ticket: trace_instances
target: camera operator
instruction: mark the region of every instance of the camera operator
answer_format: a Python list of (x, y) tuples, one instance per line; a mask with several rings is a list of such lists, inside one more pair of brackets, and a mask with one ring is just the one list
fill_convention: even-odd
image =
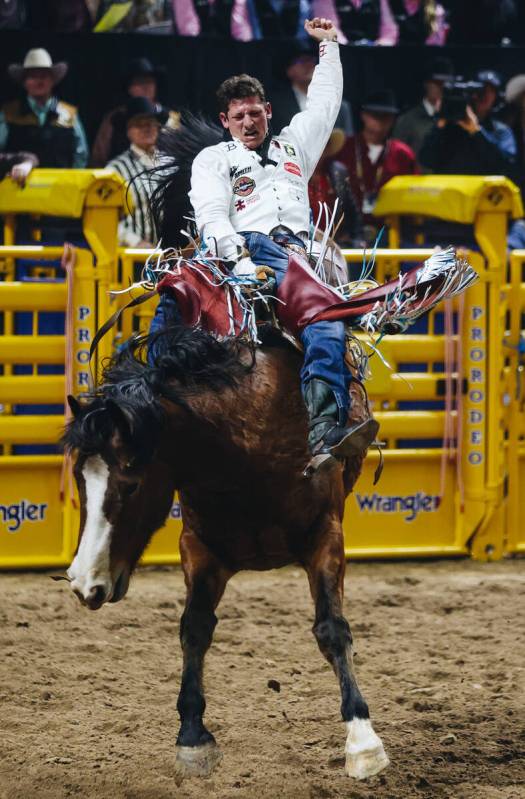
[(517, 145), (513, 131), (507, 124), (495, 118), (494, 113), (500, 109), (503, 101), (500, 92), (502, 82), (498, 73), (492, 70), (483, 70), (477, 73), (476, 81), (481, 85), (480, 90), (474, 93), (472, 107), (486, 136), (500, 151), (515, 168), (517, 156)]
[[(472, 82), (464, 82), (458, 80), (446, 86), (439, 118), (435, 126), (428, 134), (423, 143), (420, 153), (420, 162), (427, 169), (433, 172), (443, 174), (486, 175), (504, 175), (515, 181), (517, 177), (516, 162), (516, 146), (510, 130), (504, 125), (491, 118), (490, 114), (498, 95), (491, 83), (484, 80)], [(475, 113), (477, 108), (481, 118)]]

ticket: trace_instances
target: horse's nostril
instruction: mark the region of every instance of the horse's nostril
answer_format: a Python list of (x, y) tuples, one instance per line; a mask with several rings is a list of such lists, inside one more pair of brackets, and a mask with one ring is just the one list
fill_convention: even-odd
[(104, 600), (106, 595), (106, 591), (103, 585), (94, 585), (90, 590), (88, 595), (87, 600), (90, 604), (102, 604)]

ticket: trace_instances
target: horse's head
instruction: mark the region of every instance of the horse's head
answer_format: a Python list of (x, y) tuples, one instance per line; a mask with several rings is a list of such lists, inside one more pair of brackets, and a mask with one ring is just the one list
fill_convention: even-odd
[(74, 415), (65, 435), (65, 446), (76, 453), (75, 472), (80, 501), (80, 525), (78, 546), (74, 559), (67, 573), (73, 590), (83, 604), (95, 611), (106, 602), (117, 602), (126, 595), (130, 576), (152, 533), (162, 525), (171, 505), (173, 490), (168, 470), (162, 469), (154, 456), (159, 423), (159, 407), (151, 407), (149, 418), (143, 418), (138, 426), (131, 406), (106, 398), (97, 397), (82, 405), (70, 397), (69, 403)]

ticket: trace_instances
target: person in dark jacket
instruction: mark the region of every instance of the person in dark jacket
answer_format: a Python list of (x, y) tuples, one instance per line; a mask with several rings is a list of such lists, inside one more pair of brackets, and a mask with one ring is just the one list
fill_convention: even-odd
[[(155, 67), (149, 59), (140, 56), (130, 62), (124, 76), (124, 88), (127, 95), (127, 102), (131, 98), (142, 97), (155, 106), (157, 113), (166, 115), (167, 120), (166, 127), (178, 128), (180, 116), (178, 112), (169, 109), (162, 105), (158, 99), (159, 87), (164, 74), (163, 70)], [(105, 114), (96, 135), (92, 150), (91, 159), (92, 167), (103, 167), (110, 160), (116, 157), (128, 147), (126, 106), (124, 102)]]
[(432, 128), (441, 108), (444, 84), (452, 81), (454, 77), (454, 69), (451, 61), (447, 58), (436, 58), (427, 73), (424, 83), (424, 96), (418, 104), (408, 110), (399, 117), (394, 127), (393, 136), (407, 144), (414, 152), (417, 157), (425, 138)]
[(26, 151), (36, 154), (42, 167), (55, 168), (82, 168), (86, 166), (88, 150), (84, 130), (75, 107), (58, 99), (53, 93), (54, 86), (65, 76), (68, 66), (64, 63), (53, 63), (50, 54), (40, 47), (29, 51), (25, 57), (23, 64), (11, 64), (8, 68), (8, 73), (13, 80), (24, 87), (26, 93), (24, 97), (4, 104), (0, 112), (0, 150), (13, 152)]
[(516, 170), (517, 146), (514, 134), (510, 126), (501, 121), (494, 116), (494, 111), (499, 101), (502, 82), (498, 73), (493, 70), (481, 70), (476, 77), (476, 81), (482, 84), (482, 88), (474, 95), (472, 105), (474, 111), (487, 138), (498, 147), (501, 153), (508, 161), (514, 170), (513, 174), (516, 178)]
[(515, 141), (513, 147), (502, 146), (501, 142), (495, 143), (494, 136), (486, 131), (477, 116), (471, 103), (466, 105), (463, 117), (459, 119), (447, 118), (447, 109), (444, 103), (440, 118), (435, 126), (426, 137), (420, 152), (420, 162), (427, 169), (437, 174), (478, 175), (503, 175), (515, 181), (517, 180)]
[[(295, 45), (285, 60), (283, 65), (287, 83), (283, 87), (272, 92), (272, 129), (281, 130), (289, 123), (293, 116), (306, 108), (307, 91), (312, 79), (317, 60), (310, 48), (305, 45)], [(350, 104), (346, 100), (342, 99), (335, 127), (344, 131), (347, 136), (352, 135), (353, 129), (352, 115)]]

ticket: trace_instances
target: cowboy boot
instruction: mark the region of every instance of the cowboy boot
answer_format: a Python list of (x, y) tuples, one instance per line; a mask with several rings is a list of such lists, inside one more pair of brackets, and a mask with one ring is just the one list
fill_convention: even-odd
[(372, 417), (348, 427), (345, 412), (339, 408), (334, 392), (326, 382), (317, 378), (312, 378), (303, 389), (304, 398), (310, 419), (308, 441), (313, 456), (304, 474), (310, 474), (319, 468), (332, 465), (338, 460), (363, 455), (374, 440), (380, 426)]

